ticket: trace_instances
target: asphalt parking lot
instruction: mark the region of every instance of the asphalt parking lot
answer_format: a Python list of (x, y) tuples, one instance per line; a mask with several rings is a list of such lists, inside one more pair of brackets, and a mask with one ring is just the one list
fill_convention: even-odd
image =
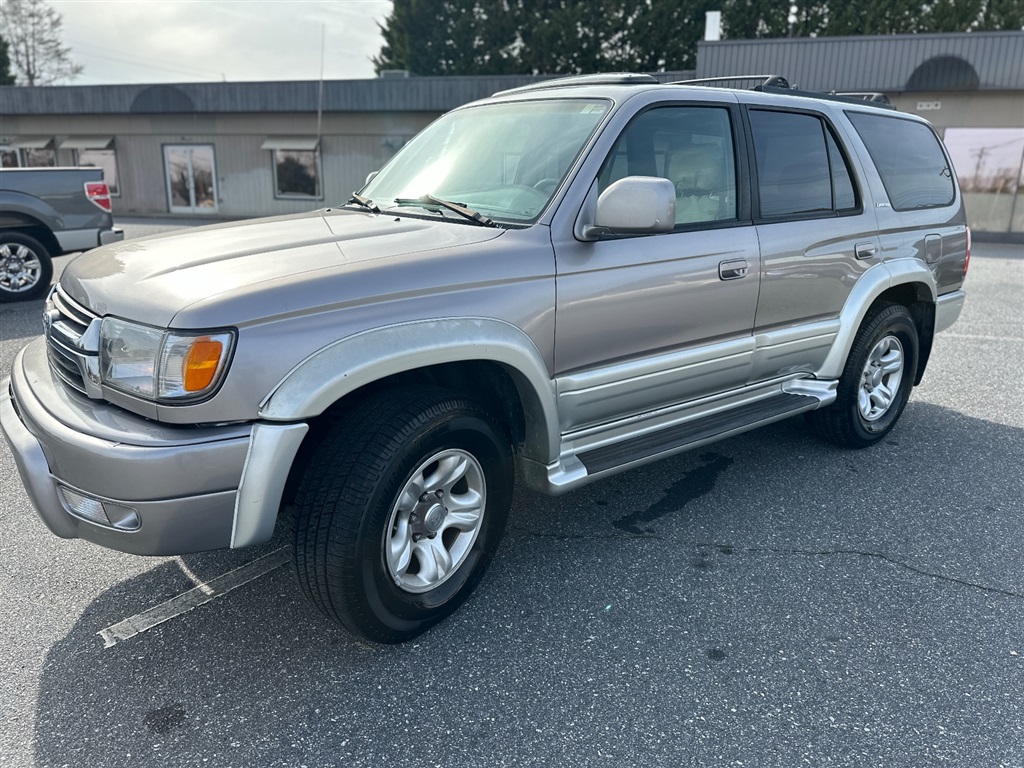
[[(305, 603), (282, 556), (280, 539), (258, 549), (145, 559), (51, 536), (32, 512), (5, 442), (0, 450), (0, 766), (885, 766), (1024, 767), (1024, 247), (975, 244), (964, 314), (936, 343), (928, 373), (891, 438), (870, 450), (849, 452), (814, 441), (796, 419), (606, 480), (559, 499), (519, 491), (505, 539), (484, 584), (454, 617), (415, 641), (398, 647), (366, 646), (325, 621)], [(40, 331), (40, 302), (0, 306), (0, 371), (7, 372), (17, 350)], [(195, 607), (154, 625), (152, 609), (174, 600)], [(165, 227), (160, 221), (129, 224), (129, 236)]]

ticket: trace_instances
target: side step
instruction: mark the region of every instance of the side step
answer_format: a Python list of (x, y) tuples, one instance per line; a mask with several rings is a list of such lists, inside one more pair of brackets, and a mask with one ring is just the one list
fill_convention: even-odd
[(808, 395), (782, 393), (732, 409), (720, 412), (658, 431), (580, 453), (578, 457), (590, 476), (618, 467), (665, 453), (681, 449), (688, 445), (703, 442), (715, 437), (742, 431), (804, 411), (811, 410), (819, 405), (820, 399)]

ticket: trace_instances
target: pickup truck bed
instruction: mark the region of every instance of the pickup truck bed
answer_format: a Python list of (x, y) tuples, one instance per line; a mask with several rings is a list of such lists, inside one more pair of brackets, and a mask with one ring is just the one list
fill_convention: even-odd
[(123, 239), (123, 233), (113, 226), (109, 191), (98, 168), (20, 168), (0, 170), (0, 301), (20, 301), (38, 298), (48, 289), (52, 275), (52, 257), (72, 252), (86, 250)]

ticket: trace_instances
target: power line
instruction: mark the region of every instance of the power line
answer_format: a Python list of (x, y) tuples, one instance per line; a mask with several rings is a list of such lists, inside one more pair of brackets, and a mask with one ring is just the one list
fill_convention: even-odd
[(110, 55), (109, 49), (90, 45), (69, 40), (69, 44), (74, 48), (92, 49), (98, 51), (104, 51), (104, 53), (95, 53), (89, 50), (82, 51), (82, 55), (92, 58), (104, 59), (120, 63), (178, 74), (197, 75), (208, 78), (219, 80), (223, 78), (222, 73), (214, 73), (192, 69), (185, 67), (170, 67), (147, 63), (154, 60), (118, 52), (122, 55)]

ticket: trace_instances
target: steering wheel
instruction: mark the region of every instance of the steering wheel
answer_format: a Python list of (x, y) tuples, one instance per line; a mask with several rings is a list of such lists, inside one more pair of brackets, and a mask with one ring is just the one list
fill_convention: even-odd
[(560, 180), (554, 177), (546, 177), (533, 184), (534, 189), (548, 196), (552, 195)]

